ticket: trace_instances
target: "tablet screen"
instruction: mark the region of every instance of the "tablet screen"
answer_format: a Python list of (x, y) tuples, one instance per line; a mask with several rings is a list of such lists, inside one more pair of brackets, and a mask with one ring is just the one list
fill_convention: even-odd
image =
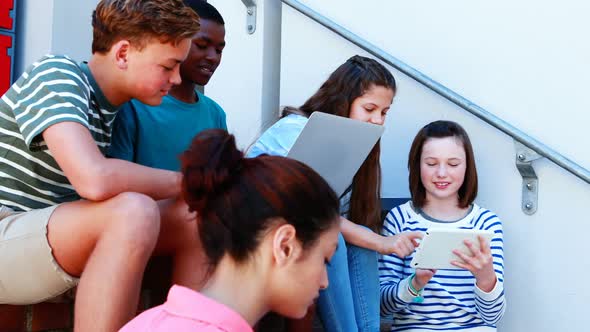
[(458, 249), (467, 255), (471, 256), (471, 252), (465, 245), (463, 241), (468, 240), (477, 245), (479, 245), (478, 235), (482, 235), (489, 245), (493, 237), (493, 232), (491, 231), (468, 229), (432, 228), (427, 230), (420, 244), (415, 253), (410, 265), (412, 268), (431, 269), (461, 269), (451, 264), (453, 260), (460, 260), (460, 258), (453, 253), (453, 249)]

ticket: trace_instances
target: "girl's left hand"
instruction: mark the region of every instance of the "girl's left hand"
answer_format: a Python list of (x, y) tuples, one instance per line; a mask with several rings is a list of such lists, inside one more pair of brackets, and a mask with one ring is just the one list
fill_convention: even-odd
[(471, 257), (456, 249), (452, 252), (463, 261), (456, 260), (451, 262), (453, 265), (470, 271), (475, 277), (477, 286), (484, 292), (489, 292), (493, 290), (495, 286), (497, 278), (496, 277), (493, 266), (493, 258), (492, 258), (490, 246), (482, 236), (478, 236), (479, 246), (475, 245), (470, 240), (465, 240), (464, 243), (471, 252)]

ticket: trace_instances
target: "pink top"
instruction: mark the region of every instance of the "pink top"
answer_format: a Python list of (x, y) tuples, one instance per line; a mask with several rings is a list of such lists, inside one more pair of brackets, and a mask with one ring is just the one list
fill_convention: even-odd
[(237, 313), (228, 307), (190, 289), (176, 285), (170, 289), (168, 296), (167, 301), (161, 305), (148, 310), (142, 313), (123, 327), (119, 332), (140, 332), (174, 331), (182, 332), (186, 331), (211, 332), (253, 332), (251, 326)]

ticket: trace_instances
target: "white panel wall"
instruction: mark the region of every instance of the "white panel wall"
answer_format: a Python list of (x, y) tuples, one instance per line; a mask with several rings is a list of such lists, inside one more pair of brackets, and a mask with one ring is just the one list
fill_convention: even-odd
[[(478, 2), (463, 0), (451, 2), (364, 1), (342, 0), (304, 0), (306, 4), (488, 110), (590, 169), (590, 154), (581, 137), (590, 119), (587, 111), (590, 102), (584, 92), (590, 69), (590, 46), (585, 41), (590, 22), (584, 19), (590, 5), (583, 1), (552, 2), (523, 0), (517, 3), (508, 1)], [(470, 134), (474, 145), (480, 177), (479, 203), (497, 212), (504, 221), (505, 237), (507, 312), (499, 331), (587, 331), (586, 315), (590, 309), (590, 290), (583, 286), (584, 276), (590, 273), (590, 260), (585, 257), (590, 248), (583, 231), (590, 221), (585, 208), (590, 199), (590, 186), (545, 160), (535, 162), (535, 169), (540, 178), (539, 211), (530, 217), (521, 212), (521, 179), (515, 166), (513, 142), (510, 138), (400, 73), (392, 69), (400, 87), (387, 120), (383, 144), (382, 164), (384, 175), (383, 197), (408, 197), (406, 162), (411, 141), (420, 127), (435, 119), (448, 119), (460, 122)], [(310, 96), (336, 67), (352, 54), (367, 54), (284, 4), (281, 69), (281, 104), (300, 105)]]
[(52, 34), (53, 35), (52, 52), (56, 53), (65, 54), (76, 60), (80, 61), (89, 59), (91, 55), (92, 31), (91, 19), (93, 11), (99, 0), (79, 0), (75, 1), (67, 0), (53, 0), (54, 4), (54, 22)]
[(17, 21), (16, 32), (17, 30), (14, 76), (15, 81), (28, 66), (44, 54), (48, 53), (51, 49), (52, 36), (51, 33), (53, 22), (52, 16), (47, 14), (53, 12), (53, 1), (39, 0), (19, 0), (17, 4)]
[(60, 54), (65, 54), (79, 61), (86, 60), (90, 57), (91, 53), (92, 30), (91, 25), (91, 14), (98, 0), (18, 0), (17, 52), (16, 57), (15, 79), (31, 64), (47, 53)]
[(255, 141), (264, 125), (270, 121), (278, 108), (279, 99), (280, 31), (281, 6), (278, 1), (257, 1), (257, 26), (254, 34), (248, 34), (246, 28), (246, 7), (238, 0), (209, 0), (223, 15), (226, 25), (226, 45), (221, 63), (211, 80), (205, 88), (205, 93), (219, 103), (227, 113), (228, 125), (230, 131), (236, 134), (238, 143), (241, 147), (245, 148)]

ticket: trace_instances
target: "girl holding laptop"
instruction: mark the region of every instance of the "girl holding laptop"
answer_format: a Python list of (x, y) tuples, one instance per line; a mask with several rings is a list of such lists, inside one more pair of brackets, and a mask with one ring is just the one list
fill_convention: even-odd
[[(321, 292), (318, 302), (318, 311), (326, 332), (348, 332), (355, 331), (378, 332), (380, 327), (377, 254), (393, 254), (403, 257), (412, 253), (416, 245), (416, 238), (421, 237), (420, 233), (407, 233), (394, 236), (383, 236), (379, 234), (382, 223), (380, 201), (381, 174), (380, 163), (380, 145), (378, 141), (352, 180), (352, 185), (341, 198), (341, 234), (338, 248), (327, 271), (331, 286)], [(283, 110), (283, 117), (271, 127), (263, 133), (250, 149), (247, 156), (252, 157), (262, 154), (286, 156), (307, 122), (309, 116), (315, 112), (323, 112), (383, 126), (396, 92), (396, 85), (394, 77), (384, 66), (372, 59), (356, 55), (337, 68), (321, 86), (319, 90), (298, 108), (288, 107)], [(291, 328), (297, 331), (311, 331), (311, 326)]]

